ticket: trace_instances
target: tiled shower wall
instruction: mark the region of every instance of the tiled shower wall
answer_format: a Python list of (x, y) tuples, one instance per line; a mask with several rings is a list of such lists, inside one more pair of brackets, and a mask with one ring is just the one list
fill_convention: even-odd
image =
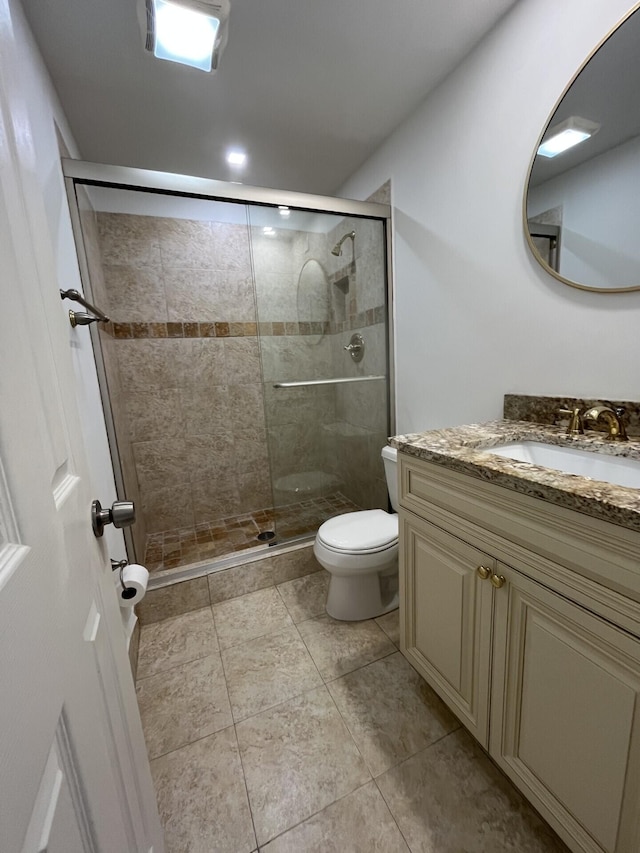
[(180, 528), (270, 505), (271, 500), (256, 323), (247, 227), (239, 225), (100, 212), (98, 222), (104, 280), (109, 299), (123, 407), (128, 420), (128, 431), (147, 533)]
[[(142, 534), (176, 529), (273, 505), (267, 453), (270, 449), (277, 504), (293, 503), (306, 497), (289, 490), (287, 477), (316, 471), (329, 476), (328, 490), (336, 486), (360, 506), (387, 506), (378, 450), (386, 441), (386, 388), (384, 382), (305, 389), (273, 389), (273, 382), (386, 372), (384, 333), (384, 253), (381, 223), (345, 220), (329, 234), (277, 229), (275, 237), (265, 236), (260, 228), (249, 230), (243, 225), (100, 212), (90, 225), (92, 247), (90, 262), (94, 295), (99, 291), (113, 323), (101, 331), (110, 392), (127, 492), (141, 508), (136, 547)], [(356, 366), (342, 349), (356, 329), (363, 334), (368, 345), (364, 361)], [(357, 231), (354, 246), (347, 240), (338, 259), (329, 250), (352, 227)], [(315, 303), (310, 309), (299, 301), (306, 280), (302, 276), (310, 274)], [(263, 386), (257, 335), (259, 318), (264, 376)], [(254, 291), (250, 250), (253, 254)]]

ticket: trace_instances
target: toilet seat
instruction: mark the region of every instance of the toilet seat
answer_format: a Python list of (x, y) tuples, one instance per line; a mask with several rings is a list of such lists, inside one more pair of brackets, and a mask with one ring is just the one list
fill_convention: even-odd
[(318, 531), (317, 539), (328, 550), (336, 553), (357, 555), (364, 554), (373, 554), (386, 551), (397, 546), (398, 540), (398, 516), (378, 509), (344, 514), (330, 519), (322, 524)]

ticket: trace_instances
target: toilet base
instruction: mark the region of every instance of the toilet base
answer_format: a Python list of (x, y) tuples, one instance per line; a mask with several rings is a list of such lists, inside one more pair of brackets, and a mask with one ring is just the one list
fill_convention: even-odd
[(326, 610), (329, 616), (335, 619), (343, 621), (361, 621), (380, 616), (397, 608), (399, 604), (397, 582), (393, 583), (394, 577), (382, 577), (378, 572), (367, 575), (346, 576), (332, 574), (330, 579)]

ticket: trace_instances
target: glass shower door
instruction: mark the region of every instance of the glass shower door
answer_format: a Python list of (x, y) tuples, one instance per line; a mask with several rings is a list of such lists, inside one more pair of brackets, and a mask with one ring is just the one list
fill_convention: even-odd
[(314, 533), (323, 521), (334, 515), (366, 508), (387, 507), (387, 494), (380, 454), (388, 433), (389, 413), (385, 241), (383, 221), (280, 208), (249, 206), (250, 239), (256, 299), (275, 525), (278, 543)]
[(259, 546), (273, 517), (260, 357), (256, 332), (255, 296), (245, 204), (141, 192), (117, 187), (76, 187), (92, 297), (112, 319), (97, 332), (105, 381), (104, 399), (113, 427), (114, 467), (121, 477), (120, 492), (136, 502), (137, 514), (130, 551), (154, 572), (171, 571)]

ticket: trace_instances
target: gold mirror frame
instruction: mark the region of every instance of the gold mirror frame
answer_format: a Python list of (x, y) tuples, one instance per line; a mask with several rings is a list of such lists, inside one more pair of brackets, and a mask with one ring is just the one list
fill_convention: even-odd
[(530, 233), (529, 220), (527, 213), (527, 204), (533, 168), (536, 161), (538, 149), (559, 107), (581, 73), (614, 33), (618, 31), (633, 14), (637, 12), (640, 14), (640, 2), (638, 2), (608, 32), (593, 49), (572, 77), (557, 100), (541, 133), (538, 138), (528, 167), (526, 184), (523, 199), (523, 225), (526, 238), (529, 248), (533, 256), (543, 269), (559, 281), (571, 287), (584, 291), (602, 293), (623, 293), (640, 291), (640, 284), (627, 287), (600, 287), (587, 285), (574, 281), (563, 276), (546, 262), (539, 252)]

